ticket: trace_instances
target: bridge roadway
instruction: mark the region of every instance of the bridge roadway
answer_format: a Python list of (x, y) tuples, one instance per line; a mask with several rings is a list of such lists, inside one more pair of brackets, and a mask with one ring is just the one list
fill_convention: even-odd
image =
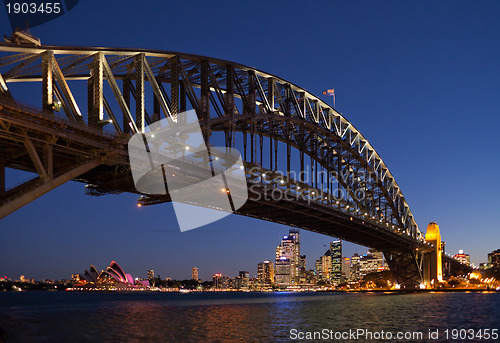
[[(98, 165), (74, 179), (87, 185), (87, 193), (93, 194), (92, 185), (100, 185), (100, 193), (114, 193), (127, 192), (139, 194), (135, 188), (127, 158), (127, 150), (128, 134), (108, 134), (48, 113), (3, 99), (0, 103), (0, 145), (7, 162), (5, 167), (36, 173), (38, 172), (32, 161), (28, 152), (24, 150), (27, 138), (31, 140), (36, 151), (42, 151), (46, 148), (47, 140), (51, 140), (53, 147), (53, 178), (63, 175), (74, 166), (85, 164), (81, 161), (100, 161)], [(271, 176), (271, 172), (246, 162), (247, 170), (253, 170), (253, 173), (247, 172), (249, 189), (249, 201), (235, 213), (296, 227), (343, 239), (382, 251), (405, 251), (409, 249), (428, 249), (429, 245), (403, 232), (390, 228), (368, 217), (359, 217), (354, 208), (350, 211), (333, 199), (327, 201), (310, 196), (314, 189), (294, 180), (288, 180), (285, 185), (265, 179), (254, 173), (257, 169)], [(2, 217), (6, 215), (6, 208), (15, 208), (8, 204), (19, 199), (19, 194), (24, 194), (23, 203), (33, 199), (29, 191), (37, 188), (43, 181), (41, 177), (37, 177), (33, 182), (10, 189), (0, 195), (2, 203)], [(302, 184), (302, 194), (293, 188), (287, 197), (276, 197), (276, 189), (287, 189), (288, 185)], [(141, 199), (141, 204), (147, 204), (169, 201), (169, 196), (150, 196), (146, 199)]]

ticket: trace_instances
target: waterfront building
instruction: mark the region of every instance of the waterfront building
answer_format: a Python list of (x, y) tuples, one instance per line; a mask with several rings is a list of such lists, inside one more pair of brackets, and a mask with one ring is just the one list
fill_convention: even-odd
[(307, 275), (306, 277), (307, 272), (306, 255), (300, 255), (299, 264), (299, 283), (306, 283), (307, 281)]
[(283, 286), (291, 284), (291, 277), (290, 268), (291, 270), (290, 260), (285, 256), (283, 256), (279, 258), (281, 259), (276, 260), (275, 267), (275, 284), (278, 285)]
[(350, 279), (352, 281), (356, 281), (360, 280), (360, 262), (361, 256), (360, 258), (359, 254), (355, 253), (351, 258), (350, 272), (351, 276)]
[(239, 271), (239, 277), (241, 280), (241, 287), (239, 288), (248, 288), (249, 286), (249, 272), (247, 271)]
[(274, 266), (272, 262), (273, 261), (266, 260), (258, 264), (258, 278), (259, 282), (263, 284), (270, 285), (274, 284), (275, 275)]
[[(275, 283), (283, 284), (284, 280), (289, 280), (285, 283), (294, 285), (299, 283), (300, 276), (299, 272), (300, 258), (300, 237), (299, 230), (295, 229), (291, 229), (288, 235), (283, 236), (280, 244), (276, 249), (276, 271), (275, 278), (280, 279)], [(279, 273), (278, 270), (278, 264), (279, 266)]]
[(489, 265), (494, 268), (500, 268), (500, 249), (498, 249), (488, 254), (488, 265)]
[(351, 275), (350, 258), (346, 257), (344, 257), (342, 261), (342, 282), (348, 281), (351, 279)]
[(327, 250), (323, 256), (321, 258), (321, 272), (320, 279), (326, 281), (330, 281), (332, 272), (332, 265), (331, 250)]
[(378, 271), (379, 271), (379, 266), (380, 262), (379, 259), (369, 252), (368, 254), (361, 257), (359, 263), (359, 277), (360, 279), (367, 275), (367, 274), (374, 273)]
[(330, 242), (330, 246), (331, 264), (332, 262), (330, 279), (333, 284), (336, 285), (340, 284), (342, 281), (342, 241), (338, 241)]
[(229, 283), (230, 283), (229, 277), (225, 276), (224, 276), (220, 273), (218, 273), (213, 275), (213, 288), (218, 289), (226, 289), (229, 287)]
[(315, 265), (314, 274), (317, 280), (321, 279), (322, 271), (322, 262), (321, 258), (315, 261)]
[(464, 264), (469, 265), (470, 265), (470, 256), (469, 254), (465, 254), (463, 250), (459, 250), (459, 253), (453, 256), (453, 258)]
[(112, 286), (120, 288), (126, 288), (134, 286), (134, 280), (131, 274), (125, 273), (121, 267), (114, 261), (111, 261), (110, 265), (104, 270), (99, 273), (96, 268), (92, 265), (89, 267), (90, 271), (85, 270), (84, 274), (80, 274), (79, 277), (80, 281), (84, 284), (88, 284), (92, 286)]
[(198, 281), (198, 269), (197, 267), (193, 267), (192, 270), (192, 279), (196, 281)]

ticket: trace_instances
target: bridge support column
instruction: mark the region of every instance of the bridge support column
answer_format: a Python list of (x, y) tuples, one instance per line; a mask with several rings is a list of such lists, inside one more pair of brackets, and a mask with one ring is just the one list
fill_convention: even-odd
[(427, 227), (426, 235), (425, 238), (427, 242), (433, 244), (433, 250), (425, 255), (424, 262), (424, 281), (427, 286), (433, 286), (437, 283), (443, 281), (442, 258), (442, 246), (440, 234), (439, 227), (435, 222), (431, 222)]

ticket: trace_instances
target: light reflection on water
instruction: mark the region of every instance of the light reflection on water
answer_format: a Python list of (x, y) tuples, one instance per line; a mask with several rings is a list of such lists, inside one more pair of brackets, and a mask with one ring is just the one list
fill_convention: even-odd
[(319, 331), (325, 328), (337, 331), (362, 328), (374, 331), (421, 331), (426, 332), (430, 329), (500, 328), (500, 293), (431, 293), (403, 294), (247, 293), (192, 293), (188, 294), (156, 293), (105, 293), (22, 292), (24, 293), (0, 293), (0, 326), (6, 331), (5, 342), (212, 342), (251, 342), (290, 341), (290, 330), (294, 328), (303, 331)]

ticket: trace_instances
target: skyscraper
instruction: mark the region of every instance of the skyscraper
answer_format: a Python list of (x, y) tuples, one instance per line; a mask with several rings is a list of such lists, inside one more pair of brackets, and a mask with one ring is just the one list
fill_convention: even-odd
[(332, 265), (331, 270), (331, 275), (330, 279), (334, 285), (339, 285), (342, 281), (342, 241), (333, 241), (335, 242), (330, 243), (331, 261)]
[(291, 229), (288, 235), (282, 237), (281, 244), (276, 249), (276, 283), (283, 284), (298, 284), (300, 277), (299, 269), (300, 261), (300, 235), (298, 229)]
[(192, 270), (192, 279), (198, 281), (198, 269), (197, 267), (193, 267)]
[(291, 267), (290, 264), (290, 260), (285, 256), (281, 256), (280, 258), (276, 260), (275, 265), (276, 265), (275, 272), (275, 284), (283, 286), (288, 285), (291, 283), (290, 272)]
[(321, 256), (321, 279), (325, 281), (329, 281), (331, 280), (332, 270), (332, 265), (331, 250), (327, 250), (323, 256)]
[(355, 253), (351, 258), (351, 275), (350, 280), (352, 281), (356, 281), (360, 279), (360, 258), (359, 254)]
[(274, 284), (275, 274), (274, 270), (274, 266), (272, 262), (268, 260), (267, 260), (258, 264), (258, 280), (262, 283), (267, 285), (271, 285)]
[(352, 278), (351, 277), (350, 258), (346, 257), (343, 258), (342, 273), (342, 281), (348, 281)]
[(155, 270), (152, 269), (148, 270), (148, 279), (151, 286), (155, 286), (155, 282), (154, 271)]
[(322, 263), (321, 258), (315, 261), (315, 263), (314, 275), (315, 275), (317, 281), (321, 279), (322, 271)]

